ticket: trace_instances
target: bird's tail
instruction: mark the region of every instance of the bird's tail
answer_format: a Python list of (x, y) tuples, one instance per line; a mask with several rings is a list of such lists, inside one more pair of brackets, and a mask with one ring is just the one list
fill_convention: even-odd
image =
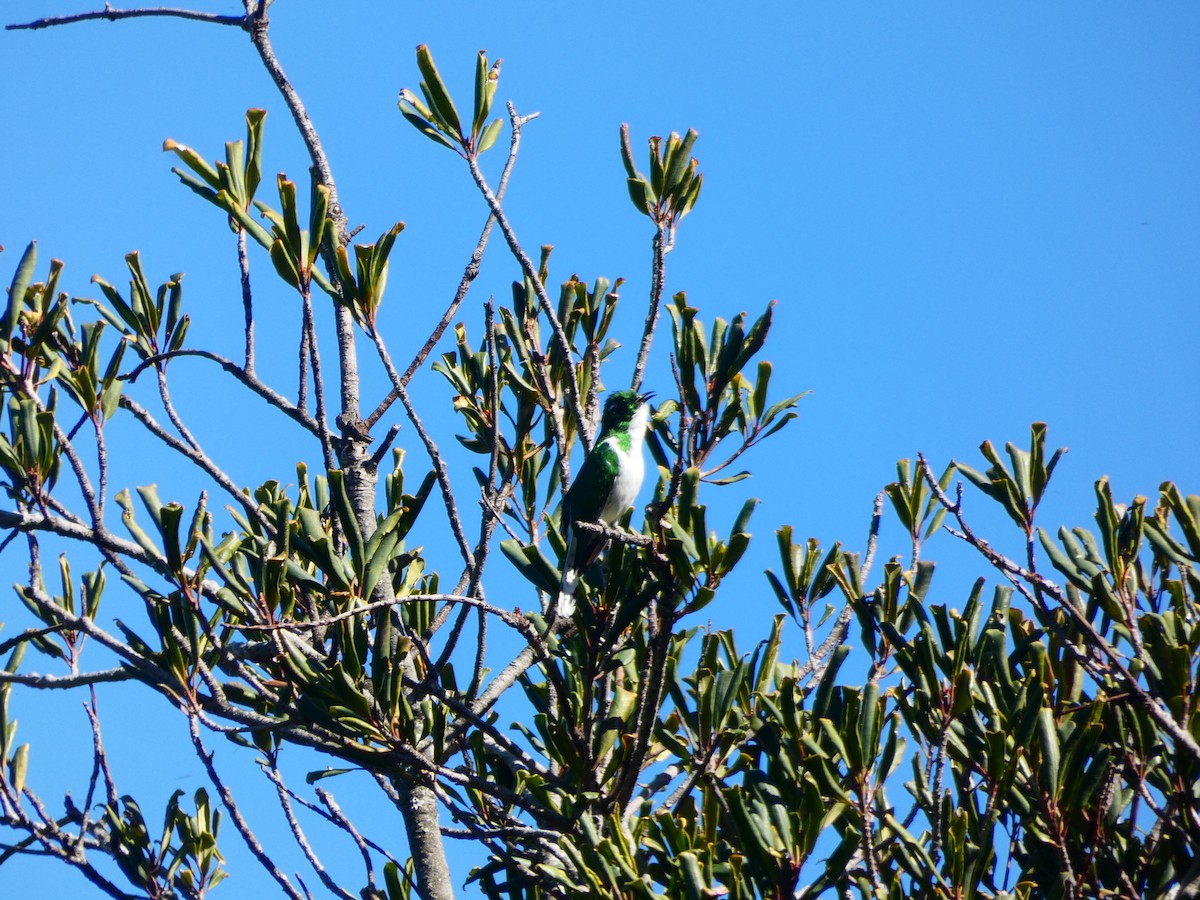
[(574, 593), (579, 581), (579, 573), (576, 568), (576, 559), (577, 543), (576, 530), (569, 526), (566, 552), (564, 556), (564, 562), (557, 604), (557, 615), (567, 619), (573, 616), (576, 605)]
[(557, 616), (565, 618), (571, 618), (575, 612), (576, 602), (574, 596), (574, 590), (578, 582), (578, 573), (569, 569), (564, 572), (557, 605)]

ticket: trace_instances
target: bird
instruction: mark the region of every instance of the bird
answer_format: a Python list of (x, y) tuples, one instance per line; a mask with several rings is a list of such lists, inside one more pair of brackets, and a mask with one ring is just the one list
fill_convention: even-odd
[(577, 521), (612, 525), (633, 505), (644, 479), (643, 443), (649, 416), (649, 402), (654, 392), (639, 393), (635, 390), (615, 391), (607, 397), (603, 410), (600, 433), (592, 450), (587, 456), (565, 495), (561, 519), (563, 535), (567, 543), (557, 605), (558, 616), (570, 619), (576, 608), (574, 593), (581, 574), (595, 561), (607, 542), (602, 535), (576, 528)]

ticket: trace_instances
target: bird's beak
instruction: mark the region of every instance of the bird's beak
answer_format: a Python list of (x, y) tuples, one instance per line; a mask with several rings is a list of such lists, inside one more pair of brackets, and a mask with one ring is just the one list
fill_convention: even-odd
[(655, 395), (655, 391), (648, 391), (638, 395), (638, 400), (640, 404), (648, 403)]

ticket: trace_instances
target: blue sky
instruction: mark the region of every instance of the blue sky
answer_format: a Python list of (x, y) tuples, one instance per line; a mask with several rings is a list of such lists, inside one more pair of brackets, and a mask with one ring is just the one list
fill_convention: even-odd
[[(709, 607), (715, 625), (744, 627), (747, 648), (764, 635), (775, 606), (757, 572), (774, 563), (772, 529), (787, 521), (800, 535), (861, 545), (874, 494), (893, 477), (895, 460), (924, 450), (939, 466), (953, 456), (977, 463), (981, 440), (1026, 442), (1029, 422), (1047, 420), (1053, 445), (1071, 447), (1046, 507), (1046, 525), (1089, 524), (1094, 479), (1108, 473), (1120, 500), (1154, 492), (1164, 478), (1199, 491), (1200, 390), (1200, 8), (1186, 3), (822, 5), (768, 2), (740, 6), (459, 2), (451, 15), (426, 5), (356, 1), (339, 4), (276, 3), (272, 34), (277, 51), (324, 137), (349, 217), (371, 236), (404, 219), (382, 317), (393, 355), (407, 360), (450, 298), (486, 214), (461, 161), (420, 137), (395, 111), (396, 92), (418, 82), (412, 48), (427, 42), (452, 88), (469, 97), (476, 49), (505, 58), (499, 96), (542, 116), (528, 126), (507, 206), (523, 243), (554, 243), (553, 277), (624, 277), (625, 345), (632, 348), (648, 288), (650, 227), (628, 204), (617, 146), (618, 126), (627, 121), (640, 148), (649, 135), (696, 128), (705, 190), (668, 260), (668, 293), (685, 289), (706, 322), (779, 301), (768, 350), (779, 394), (808, 389), (799, 420), (748, 461), (757, 477), (728, 491), (729, 507), (759, 495), (757, 554), (747, 561), (737, 604)], [(67, 289), (88, 296), (93, 272), (119, 282), (124, 252), (139, 248), (152, 280), (185, 270), (192, 345), (239, 346), (232, 242), (216, 214), (176, 183), (160, 144), (168, 136), (214, 157), (241, 132), (246, 107), (268, 108), (265, 170), (302, 178), (307, 164), (284, 110), (243, 33), (162, 19), (0, 34), (0, 170), (7, 174), (0, 214), (0, 281), (6, 283), (26, 241), (67, 262)], [(236, 448), (229, 468), (245, 483), (290, 478), (295, 458), (316, 459), (307, 447), (280, 462), (279, 449), (299, 433), (273, 424), (256, 405), (226, 399), (209, 370), (178, 367), (174, 394), (213, 450)], [(293, 384), (295, 304), (264, 284), (258, 309), (279, 308), (274, 352), (260, 323), (264, 372)], [(151, 451), (117, 468), (116, 485), (157, 481), (165, 497), (194, 498), (195, 486), (168, 456)], [(504, 300), (517, 268), (495, 241), (462, 318), (479, 334), (478, 306), (490, 293)], [(74, 739), (87, 741), (77, 700), (19, 712), (31, 733), (49, 734), (69, 720)], [(435, 375), (418, 380), (413, 391), (449, 443), (448, 388)], [(75, 0), (5, 0), (4, 23), (91, 8)], [(0, 886), (25, 887), (51, 867), (25, 864), (0, 867)], [(194, 767), (183, 757), (174, 770), (152, 776), (150, 791), (189, 786)], [(134, 720), (110, 742), (135, 748), (154, 733)], [(240, 895), (259, 875), (242, 862), (222, 895)], [(670, 384), (662, 340), (648, 382), (662, 393)], [(0, 555), (0, 581), (21, 578), (21, 559)], [(634, 353), (617, 356), (613, 383), (625, 383)], [(953, 559), (958, 550), (944, 537), (928, 553)], [(196, 8), (235, 14), (238, 3), (213, 1)], [(386, 390), (377, 369), (367, 374), (367, 392)], [(980, 520), (1002, 530), (1003, 521), (980, 509)]]

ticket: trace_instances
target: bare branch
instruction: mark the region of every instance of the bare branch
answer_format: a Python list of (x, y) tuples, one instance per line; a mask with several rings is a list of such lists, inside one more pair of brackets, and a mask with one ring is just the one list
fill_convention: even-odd
[[(166, 378), (165, 368), (160, 366), (155, 366), (161, 401), (169, 419), (185, 442), (195, 450), (200, 451), (198, 442), (184, 423), (175, 408), (171, 400)], [(101, 489), (101, 497), (103, 498), (105, 492)]]
[(106, 3), (103, 10), (53, 17), (47, 17), (24, 23), (7, 25), (5, 30), (36, 30), (88, 21), (102, 20), (115, 21), (134, 18), (161, 17), (177, 18), (213, 24), (244, 28), (248, 27), (246, 16), (232, 16), (175, 8), (117, 9)]
[(139, 677), (135, 671), (125, 666), (93, 672), (86, 672), (60, 676), (0, 671), (0, 684), (11, 683), (39, 689), (69, 689), (97, 684), (135, 680)]
[[(635, 391), (640, 388), (655, 332), (661, 306), (661, 300), (665, 282), (665, 257), (670, 248), (667, 243), (668, 227), (667, 223), (659, 222), (652, 242), (652, 279), (649, 306), (644, 326), (642, 338), (631, 382), (630, 388)], [(627, 140), (628, 132), (628, 125), (622, 125), (622, 137)]]
[[(107, 533), (103, 517), (103, 497), (98, 497), (92, 485), (82, 461), (72, 443), (56, 421), (53, 428), (63, 454), (67, 457), (88, 510), (94, 532), (99, 538)], [(45, 407), (40, 397), (30, 391), (30, 394), (36, 402), (39, 410), (44, 411)]]
[(245, 355), (244, 370), (247, 375), (253, 376), (255, 359), (253, 303), (249, 266), (249, 257), (247, 251), (247, 234), (245, 229), (239, 227), (237, 237), (237, 251), (241, 289), (243, 302), (245, 325)]
[(597, 534), (609, 539), (643, 548), (650, 549), (655, 547), (654, 536), (634, 533), (610, 526), (602, 522), (596, 522), (578, 521), (573, 524), (582, 530)]
[[(0, 656), (22, 643), (46, 635), (56, 633), (62, 630), (60, 625), (52, 625), (41, 628), (28, 628), (14, 637), (0, 643)], [(14, 539), (18, 532), (14, 531), (9, 533), (8, 540)], [(6, 672), (0, 669), (0, 680)]]
[(530, 624), (519, 614), (492, 605), (483, 600), (458, 594), (437, 594), (411, 594), (387, 600), (366, 603), (327, 618), (297, 621), (290, 621), (259, 625), (239, 624), (238, 628), (242, 631), (299, 631), (327, 627), (336, 623), (378, 610), (410, 602), (432, 602), (458, 603), (477, 608), (488, 614), (494, 615), (519, 630), (525, 630), (518, 623)]
[(880, 491), (875, 498), (871, 523), (868, 536), (867, 551), (860, 569), (860, 580), (866, 581), (873, 563), (878, 543), (879, 530), (882, 518), (886, 492)]
[(242, 814), (233, 796), (220, 777), (213, 764), (213, 753), (205, 748), (199, 730), (199, 718), (195, 710), (187, 710), (191, 739), (197, 755), (201, 761), (211, 782), (216, 789), (234, 825), (248, 848), (266, 871), (274, 878), (291, 900), (305, 900), (304, 896), (295, 888), (269, 857)]
[(257, 502), (235, 484), (226, 473), (222, 470), (199, 448), (190, 446), (171, 435), (143, 408), (128, 396), (122, 395), (119, 402), (121, 407), (131, 412), (146, 429), (170, 447), (189, 459), (212, 479), (243, 507), (249, 516), (256, 520), (270, 533), (272, 528), (259, 511)]
[(327, 469), (336, 468), (336, 460), (329, 431), (325, 400), (325, 394), (310, 291), (306, 286), (302, 292), (303, 306), (303, 326), (306, 335), (308, 352), (312, 367), (316, 408), (316, 419), (322, 446), (324, 462)]
[[(331, 166), (317, 131), (299, 95), (283, 70), (269, 38), (268, 3), (260, 3), (255, 9), (248, 25), (252, 41), (266, 69), (286, 103), (308, 151), (317, 180), (329, 190), (328, 212), (333, 226), (332, 241), (322, 246), (326, 265), (334, 284), (338, 285), (337, 267), (331, 247), (340, 242), (346, 226), (346, 217), (340, 201)], [(359, 379), (353, 319), (348, 304), (336, 301), (333, 305), (340, 363), (341, 419), (350, 424), (360, 421), (359, 400)]]
[[(555, 341), (564, 360), (564, 367), (567, 377), (567, 402), (578, 423), (578, 432), (587, 452), (591, 451), (593, 444), (592, 423), (585, 417), (574, 366), (572, 349), (558, 316), (555, 305), (551, 300), (535, 266), (521, 244), (505, 214), (498, 197), (492, 190), (473, 155), (468, 155), (467, 160), (472, 176), (498, 223), (512, 253), (519, 263), (524, 274), (533, 285), (542, 310), (553, 331)], [(520, 118), (511, 101), (508, 105), (509, 114), (514, 128), (533, 117)]]
[[(296, 406), (307, 411), (308, 407), (308, 368), (311, 355), (310, 348), (310, 333), (306, 317), (302, 325), (298, 356), (298, 381)], [(307, 312), (311, 314), (311, 309)]]
[(300, 824), (296, 818), (291, 803), (291, 791), (287, 789), (279, 772), (275, 754), (270, 754), (267, 760), (260, 760), (261, 767), (275, 787), (280, 804), (289, 827), (297, 844), (322, 883), (332, 893), (346, 900), (355, 900), (354, 896), (335, 882), (321, 863), (311, 846)]
[[(131, 667), (141, 673), (152, 685), (174, 686), (174, 680), (170, 674), (142, 655), (98, 626), (92, 619), (84, 616), (77, 616), (55, 603), (45, 593), (40, 584), (40, 578), (30, 578), (29, 597), (42, 613), (60, 619), (66, 628), (86, 634), (113, 652)], [(31, 569), (36, 571), (40, 568), (36, 555), (36, 544), (31, 536)]]
[(108, 762), (103, 743), (97, 709), (97, 701), (94, 689), (90, 690), (90, 702), (84, 705), (91, 726), (93, 737), (93, 769), (89, 782), (89, 786), (82, 814), (82, 821), (78, 832), (80, 844), (86, 838), (88, 830), (88, 818), (93, 807), (95, 792), (99, 779), (103, 777), (105, 788), (105, 797), (107, 804), (114, 807), (117, 802), (117, 793), (115, 783)]
[(0, 528), (9, 529), (26, 533), (43, 531), (92, 545), (109, 554), (123, 557), (148, 566), (161, 573), (166, 571), (165, 561), (161, 558), (150, 554), (138, 544), (115, 536), (108, 532), (99, 533), (82, 522), (28, 511), (0, 510)]
[[(492, 228), (495, 223), (495, 217), (489, 213), (487, 220), (452, 300), (438, 324), (400, 377), (401, 384), (407, 385), (440, 340), (466, 296), (470, 286), (477, 277)], [(520, 141), (521, 129), (526, 119), (517, 119), (512, 123), (509, 155), (497, 187), (496, 195), (498, 200), (502, 200), (507, 189), (509, 179), (516, 162)], [(394, 388), (364, 422), (369, 429), (400, 395)]]
[(848, 630), (849, 623), (853, 616), (853, 609), (848, 605), (842, 610), (829, 633), (804, 665), (800, 666), (795, 677), (799, 681), (811, 675), (813, 680), (819, 681), (828, 665), (830, 653), (845, 640)]
[(387, 452), (391, 446), (399, 432), (401, 427), (398, 423), (394, 423), (390, 428), (365, 465), (370, 469), (377, 470)]
[(462, 524), (457, 504), (450, 482), (448, 470), (437, 445), (429, 434), (410, 399), (405, 385), (401, 380), (392, 362), (382, 337), (375, 328), (370, 333), (382, 362), (393, 384), (393, 389), (401, 401), (429, 456), (437, 478), (453, 533), (467, 568), (474, 568), (474, 558)]
[(344, 830), (356, 844), (362, 855), (369, 885), (374, 883), (374, 871), (369, 850), (373, 849), (390, 861), (399, 864), (389, 852), (374, 842), (363, 837), (342, 810), (330, 792), (318, 786), (313, 789), (327, 810), (321, 810), (300, 798), (296, 798), (303, 804)]
[(191, 356), (206, 359), (216, 363), (246, 387), (299, 424), (315, 436), (319, 436), (319, 430), (315, 421), (306, 411), (294, 405), (284, 397), (259, 380), (251, 370), (242, 368), (224, 357), (206, 350), (196, 349), (180, 349), (146, 359), (122, 379), (133, 383), (144, 370), (157, 362), (177, 357)]

